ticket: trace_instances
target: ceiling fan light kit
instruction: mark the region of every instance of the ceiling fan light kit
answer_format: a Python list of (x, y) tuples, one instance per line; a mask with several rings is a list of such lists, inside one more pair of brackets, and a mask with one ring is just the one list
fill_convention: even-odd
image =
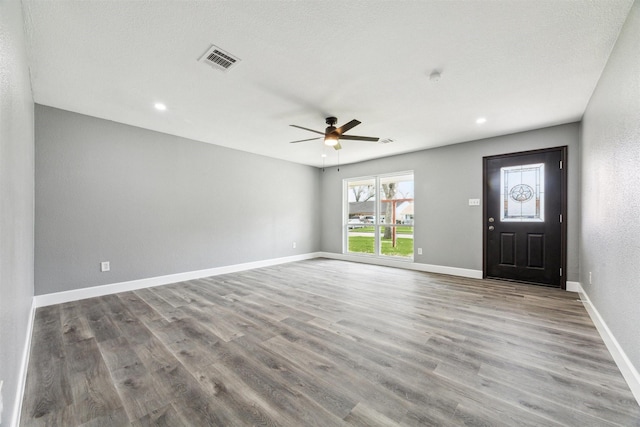
[(337, 145), (338, 143), (338, 137), (334, 135), (326, 135), (324, 141), (325, 145), (330, 146), (332, 147)]
[(289, 125), (291, 126), (319, 134), (324, 135), (324, 137), (319, 137), (308, 139), (293, 141), (290, 143), (297, 143), (320, 139), (324, 139), (324, 145), (331, 146), (336, 150), (341, 149), (340, 140), (354, 140), (370, 142), (378, 142), (380, 138), (376, 137), (370, 137), (350, 135), (345, 135), (343, 134), (361, 123), (360, 121), (354, 119), (338, 128), (334, 127), (337, 122), (337, 117), (327, 117), (326, 120), (327, 127), (324, 132), (322, 132), (296, 125)]

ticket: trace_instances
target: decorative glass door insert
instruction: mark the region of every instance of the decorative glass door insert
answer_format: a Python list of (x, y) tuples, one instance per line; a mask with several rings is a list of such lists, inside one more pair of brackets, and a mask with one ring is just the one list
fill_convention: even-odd
[(501, 216), (501, 221), (524, 222), (544, 222), (544, 163), (533, 164), (504, 167), (500, 168), (501, 186), (501, 204), (500, 208)]

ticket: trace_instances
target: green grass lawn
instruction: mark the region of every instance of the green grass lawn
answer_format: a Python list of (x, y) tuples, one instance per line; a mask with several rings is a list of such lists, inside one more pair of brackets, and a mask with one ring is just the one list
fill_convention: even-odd
[[(412, 234), (413, 232), (413, 227), (407, 226), (397, 226), (396, 229), (396, 233), (399, 234)], [(366, 227), (349, 229), (349, 232), (374, 233), (374, 227), (372, 226), (364, 226)]]
[[(396, 256), (409, 257), (413, 255), (413, 238), (396, 238), (396, 248), (392, 247), (392, 241), (389, 239), (382, 239), (382, 243), (381, 254), (389, 256)], [(364, 253), (374, 253), (374, 237), (364, 236), (349, 236), (349, 252)]]

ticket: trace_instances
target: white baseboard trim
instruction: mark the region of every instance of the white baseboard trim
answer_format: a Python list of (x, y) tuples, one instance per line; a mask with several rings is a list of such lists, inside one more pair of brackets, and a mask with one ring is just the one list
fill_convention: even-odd
[(12, 418), (9, 423), (9, 426), (16, 427), (20, 426), (20, 420), (22, 407), (22, 403), (24, 398), (24, 392), (26, 387), (27, 371), (29, 364), (31, 344), (36, 310), (35, 299), (32, 301), (27, 328), (27, 334), (21, 360), (20, 371), (18, 377), (19, 381), (18, 388), (16, 395), (18, 397), (14, 405), (14, 409)]
[(406, 269), (427, 272), (452, 275), (471, 278), (482, 279), (484, 273), (480, 270), (476, 270), (452, 267), (418, 263), (407, 261), (371, 257), (354, 255), (325, 252), (320, 252), (318, 256), (327, 258), (355, 262), (371, 264)]
[(637, 369), (632, 363), (608, 327), (596, 308), (592, 303), (587, 293), (586, 293), (579, 282), (577, 284), (579, 288), (577, 292), (580, 294), (580, 298), (583, 304), (609, 351), (630, 388), (637, 402), (640, 404), (640, 375)]
[(41, 307), (123, 292), (213, 276), (231, 273), (320, 257), (400, 268), (435, 273), (445, 274), (480, 279), (482, 278), (482, 271), (469, 269), (409, 262), (389, 259), (375, 258), (353, 255), (349, 255), (326, 252), (314, 252), (305, 254), (213, 268), (142, 279), (84, 288), (34, 296), (35, 307)]
[(569, 281), (567, 281), (566, 284), (566, 291), (571, 292), (575, 292), (577, 293), (581, 291), (582, 290), (581, 286), (579, 282)]
[(321, 256), (320, 253), (310, 253), (306, 254), (271, 259), (194, 271), (174, 274), (116, 283), (72, 290), (34, 296), (35, 307), (42, 307), (117, 293), (169, 284), (179, 282), (198, 279), (213, 276), (237, 272), (315, 258)]

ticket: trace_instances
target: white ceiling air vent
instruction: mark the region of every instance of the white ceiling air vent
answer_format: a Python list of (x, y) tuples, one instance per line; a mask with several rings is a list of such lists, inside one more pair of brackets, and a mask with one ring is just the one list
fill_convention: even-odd
[(390, 138), (382, 138), (384, 139), (380, 139), (379, 142), (381, 144), (386, 144), (394, 142), (394, 140)]
[(224, 71), (227, 71), (234, 67), (241, 60), (236, 57), (214, 45), (212, 45), (199, 60), (201, 62), (211, 66), (216, 69)]

